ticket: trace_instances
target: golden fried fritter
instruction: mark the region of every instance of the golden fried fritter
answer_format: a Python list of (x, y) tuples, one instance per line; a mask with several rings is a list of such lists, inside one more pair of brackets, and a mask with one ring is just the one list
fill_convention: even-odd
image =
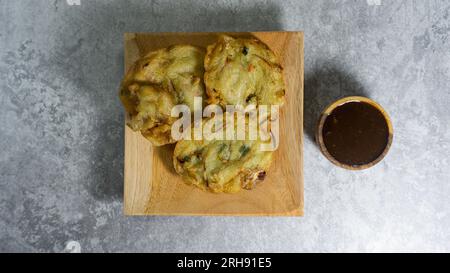
[(281, 105), (284, 103), (285, 91), (285, 86), (282, 72), (282, 68), (274, 53), (263, 43), (256, 39), (251, 39), (235, 38), (225, 35), (221, 35), (217, 42), (207, 47), (207, 51), (204, 64), (205, 66), (205, 82), (209, 104), (220, 104), (223, 108), (226, 105), (241, 105), (245, 106), (250, 104), (261, 105)]
[(193, 113), (194, 99), (195, 96), (205, 97), (205, 90), (203, 82), (203, 77), (204, 71), (203, 64), (205, 53), (204, 49), (188, 45), (177, 45), (152, 52), (136, 62), (126, 75), (121, 85), (120, 98), (126, 110), (130, 114), (130, 119), (128, 123), (129, 127), (136, 131), (141, 131), (142, 134), (156, 146), (159, 146), (175, 142), (171, 137), (171, 126), (176, 119), (171, 117), (170, 114), (172, 107), (179, 104), (186, 104)]
[[(263, 181), (270, 166), (272, 159), (273, 151), (262, 151), (260, 145), (270, 143), (270, 141), (266, 142), (259, 139), (255, 140), (182, 140), (177, 143), (175, 147), (173, 159), (174, 167), (177, 173), (181, 175), (186, 183), (196, 186), (204, 190), (209, 190), (213, 192), (219, 192), (232, 193), (237, 192), (242, 189), (251, 189), (255, 187), (257, 183)], [(202, 121), (205, 123), (206, 119)]]

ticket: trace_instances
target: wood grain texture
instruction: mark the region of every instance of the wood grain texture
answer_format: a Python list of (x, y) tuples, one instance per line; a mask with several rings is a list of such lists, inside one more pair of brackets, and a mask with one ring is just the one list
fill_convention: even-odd
[[(254, 36), (268, 45), (279, 58), (284, 69), (286, 85), (286, 103), (281, 111), (280, 126), (280, 145), (274, 156), (274, 159), (265, 181), (257, 186), (253, 191), (243, 190), (236, 194), (216, 194), (202, 191), (194, 187), (184, 184), (181, 178), (175, 173), (172, 163), (173, 145), (161, 147), (154, 147), (143, 137), (138, 133), (125, 126), (124, 199), (124, 214), (129, 215), (200, 215), (261, 216), (303, 216), (303, 83), (304, 79), (303, 54), (303, 32), (253, 32), (251, 33), (226, 33), (236, 37)], [(125, 71), (138, 59), (150, 51), (176, 44), (190, 44), (205, 47), (216, 40), (218, 33), (125, 33)]]

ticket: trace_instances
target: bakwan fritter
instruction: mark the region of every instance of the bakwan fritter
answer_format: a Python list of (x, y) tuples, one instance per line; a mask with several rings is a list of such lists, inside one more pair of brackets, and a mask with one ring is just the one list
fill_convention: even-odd
[(179, 118), (172, 118), (170, 114), (173, 106), (180, 104), (186, 104), (193, 113), (194, 96), (204, 97), (205, 95), (203, 80), (204, 69), (203, 64), (205, 53), (204, 49), (188, 45), (176, 45), (149, 53), (148, 55), (136, 62), (126, 75), (121, 86), (120, 97), (123, 104), (130, 116), (128, 124), (133, 130), (138, 131), (156, 146), (159, 146), (175, 142), (171, 137), (171, 127), (174, 121)]
[(264, 142), (260, 139), (251, 141), (249, 140), (235, 140), (231, 141), (223, 140), (181, 140), (176, 144), (173, 158), (173, 162), (176, 172), (182, 176), (185, 182), (196, 186), (204, 190), (215, 192), (235, 193), (242, 189), (251, 189), (255, 187), (257, 183), (263, 181), (265, 177), (272, 160), (273, 151), (261, 151), (260, 144), (269, 144), (271, 140)]
[(275, 54), (263, 43), (257, 39), (249, 38), (248, 39), (238, 38), (222, 35), (215, 44), (208, 46), (204, 64), (205, 68), (205, 75), (204, 77), (209, 104), (220, 104), (223, 108), (227, 105), (239, 105), (246, 106), (250, 104), (259, 105), (281, 105), (284, 103), (285, 91), (285, 87), (282, 68)]

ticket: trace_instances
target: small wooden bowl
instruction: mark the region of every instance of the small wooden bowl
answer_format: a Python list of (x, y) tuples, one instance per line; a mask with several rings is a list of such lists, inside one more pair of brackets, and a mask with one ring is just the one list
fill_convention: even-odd
[[(375, 165), (379, 162), (385, 157), (389, 150), (393, 140), (393, 128), (391, 120), (389, 116), (385, 110), (377, 103), (369, 98), (357, 96), (350, 96), (338, 100), (330, 104), (322, 113), (319, 119), (315, 137), (317, 143), (320, 149), (324, 156), (334, 164), (340, 167), (350, 170), (361, 170), (369, 168)], [(326, 147), (324, 142), (322, 133), (324, 124), (327, 117), (331, 114), (333, 110), (342, 105), (351, 102), (364, 102), (369, 104), (374, 107), (381, 112), (384, 117), (388, 127), (389, 136), (388, 137), (388, 141), (385, 148), (381, 154), (376, 159), (369, 163), (361, 165), (349, 165), (341, 162), (335, 159), (328, 151)]]

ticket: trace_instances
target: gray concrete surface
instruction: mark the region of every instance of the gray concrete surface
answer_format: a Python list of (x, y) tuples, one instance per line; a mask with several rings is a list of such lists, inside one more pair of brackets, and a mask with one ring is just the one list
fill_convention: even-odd
[[(83, 252), (128, 252), (257, 251), (450, 251), (450, 1), (398, 1), (377, 0), (363, 1), (193, 1), (108, 1), (80, 0), (80, 5), (68, 5), (67, 1), (0, 0), (0, 252), (16, 251), (62, 252), (70, 241), (78, 241)], [(187, 31), (225, 31), (274, 30), (305, 30), (305, 46), (305, 218), (164, 217), (123, 217), (122, 212), (123, 160), (123, 112), (116, 94), (123, 71), (122, 34), (126, 32)], [(321, 155), (311, 139), (312, 128), (322, 107), (333, 99), (350, 94), (366, 95), (381, 103), (391, 115), (395, 129), (395, 138), (391, 151), (382, 163), (367, 171), (353, 172), (335, 167)]]

